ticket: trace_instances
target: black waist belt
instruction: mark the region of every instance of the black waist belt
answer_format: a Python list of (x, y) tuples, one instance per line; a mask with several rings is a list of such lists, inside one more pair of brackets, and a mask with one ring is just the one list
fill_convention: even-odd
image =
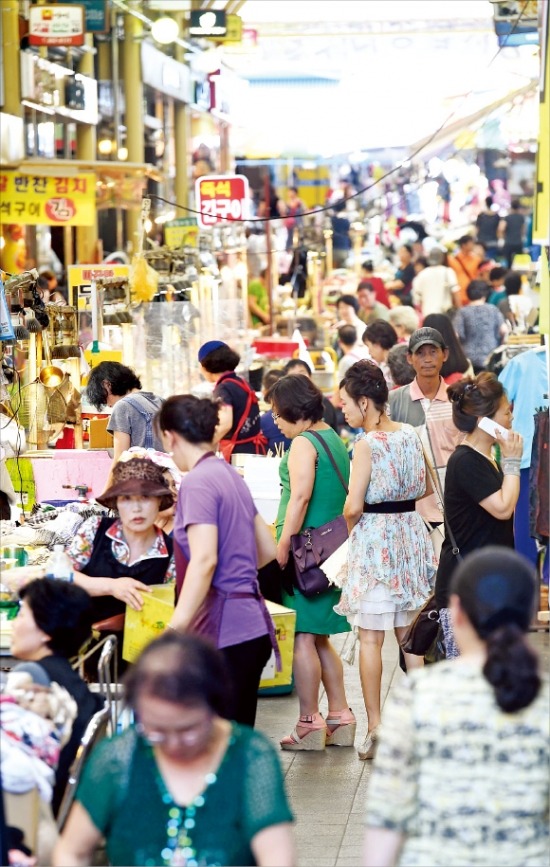
[(408, 512), (415, 512), (416, 500), (407, 500), (405, 501), (397, 501), (374, 503), (364, 503), (363, 508), (363, 513), (381, 513), (386, 514)]

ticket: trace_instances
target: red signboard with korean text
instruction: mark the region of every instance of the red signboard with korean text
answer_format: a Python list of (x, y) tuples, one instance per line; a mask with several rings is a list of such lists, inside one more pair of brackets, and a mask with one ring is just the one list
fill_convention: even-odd
[(34, 46), (83, 46), (85, 33), (84, 26), (84, 7), (80, 5), (58, 4), (52, 5), (32, 5), (29, 10), (29, 45)]
[(198, 178), (195, 184), (196, 208), (200, 213), (196, 215), (199, 225), (203, 228), (208, 228), (220, 223), (248, 219), (249, 211), (249, 186), (247, 177), (239, 175), (209, 175)]
[(94, 225), (96, 217), (96, 175), (88, 173), (80, 173), (67, 177), (47, 177), (0, 170), (0, 224), (89, 226)]

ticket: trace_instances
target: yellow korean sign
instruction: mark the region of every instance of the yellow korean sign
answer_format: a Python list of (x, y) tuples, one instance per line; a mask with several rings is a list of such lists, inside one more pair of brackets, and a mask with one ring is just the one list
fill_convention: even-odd
[(129, 280), (129, 266), (121, 264), (90, 264), (86, 265), (77, 265), (69, 266), (68, 273), (69, 303), (74, 306), (80, 311), (91, 311), (91, 286), (92, 280), (108, 279), (117, 278), (121, 280)]
[(196, 219), (192, 218), (182, 218), (165, 223), (164, 228), (164, 239), (167, 246), (171, 249), (175, 249), (185, 247), (197, 247), (198, 241), (198, 228)]
[(96, 178), (94, 174), (86, 173), (78, 174), (68, 177), (45, 177), (37, 175), (29, 175), (11, 171), (0, 171), (0, 224), (41, 225), (92, 226), (96, 222)]

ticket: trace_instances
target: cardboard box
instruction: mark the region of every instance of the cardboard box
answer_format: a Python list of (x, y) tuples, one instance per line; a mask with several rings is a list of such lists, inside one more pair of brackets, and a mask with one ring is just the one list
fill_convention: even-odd
[(89, 418), (89, 445), (90, 449), (107, 449), (113, 447), (113, 435), (106, 430), (111, 416), (99, 418)]
[(266, 600), (267, 608), (274, 622), (277, 641), (281, 657), (282, 667), (280, 672), (276, 671), (275, 653), (273, 652), (264, 669), (260, 683), (260, 694), (265, 690), (274, 690), (283, 687), (285, 692), (292, 691), (292, 670), (296, 617), (296, 611)]

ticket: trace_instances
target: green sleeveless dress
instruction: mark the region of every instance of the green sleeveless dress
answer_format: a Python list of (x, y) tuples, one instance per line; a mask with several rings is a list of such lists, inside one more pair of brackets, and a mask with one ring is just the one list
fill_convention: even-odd
[[(317, 463), (313, 490), (301, 530), (307, 527), (318, 527), (342, 514), (346, 493), (332, 466), (328, 456), (320, 443), (306, 431), (302, 436), (307, 437), (317, 451)], [(327, 592), (306, 599), (296, 588), (293, 596), (283, 590), (283, 605), (297, 612), (296, 631), (322, 635), (329, 635), (351, 631), (346, 618), (336, 613), (332, 608), (339, 603), (341, 591), (337, 588), (331, 588)], [(348, 453), (342, 441), (333, 429), (317, 431), (324, 439), (346, 483), (349, 481), (350, 465)], [(277, 542), (280, 538), (290, 496), (290, 481), (288, 467), (289, 448), (281, 461), (279, 473), (282, 491), (276, 523)]]

